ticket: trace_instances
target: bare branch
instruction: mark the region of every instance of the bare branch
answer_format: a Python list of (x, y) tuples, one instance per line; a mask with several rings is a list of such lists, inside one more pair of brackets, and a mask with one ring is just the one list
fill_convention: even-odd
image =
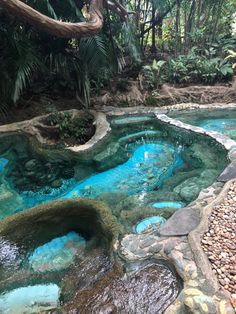
[(20, 19), (22, 19), (33, 26), (52, 35), (59, 37), (68, 38), (75, 38), (87, 36), (92, 36), (97, 34), (101, 29), (103, 25), (103, 18), (102, 14), (103, 6), (103, 0), (91, 0), (89, 11), (89, 20), (85, 22), (74, 23), (59, 21), (42, 14), (36, 10), (21, 1), (17, 0), (0, 0), (0, 7), (7, 10), (7, 11)]

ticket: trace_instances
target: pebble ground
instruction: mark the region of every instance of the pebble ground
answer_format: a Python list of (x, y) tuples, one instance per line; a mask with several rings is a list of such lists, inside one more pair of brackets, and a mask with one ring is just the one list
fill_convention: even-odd
[(213, 271), (216, 275), (221, 286), (226, 290), (231, 293), (231, 298), (234, 308), (236, 307), (236, 181), (230, 188), (223, 202), (213, 208), (210, 218), (210, 223), (208, 231), (204, 235), (202, 241), (202, 246), (212, 265)]

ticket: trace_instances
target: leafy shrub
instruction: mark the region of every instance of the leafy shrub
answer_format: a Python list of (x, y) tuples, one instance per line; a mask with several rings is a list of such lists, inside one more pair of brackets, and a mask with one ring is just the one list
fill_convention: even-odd
[(152, 64), (143, 66), (143, 67), (140, 73), (139, 78), (140, 84), (143, 88), (151, 90), (157, 87), (163, 83), (164, 76), (162, 74), (161, 76), (161, 71), (166, 62), (167, 61), (161, 60), (157, 61), (154, 59)]
[(211, 49), (204, 55), (197, 55), (195, 49), (192, 49), (188, 55), (181, 55), (175, 59), (168, 62), (168, 72), (167, 76), (169, 81), (173, 83), (179, 84), (188, 83), (196, 83), (200, 82), (213, 84), (212, 83), (223, 81), (226, 81), (232, 78), (233, 72), (232, 66), (227, 60), (217, 57), (212, 57), (215, 52)]
[(48, 121), (49, 125), (53, 126), (57, 126), (59, 131), (59, 135), (62, 140), (66, 140), (70, 139), (70, 141), (76, 140), (81, 144), (86, 143), (90, 136), (90, 133), (89, 131), (92, 127), (93, 120), (92, 116), (88, 114), (89, 115), (78, 116), (72, 119), (71, 115), (68, 113), (63, 113), (55, 112), (51, 114), (50, 114), (48, 118)]
[(145, 105), (149, 107), (158, 106), (158, 104), (157, 99), (153, 96), (148, 96), (145, 100)]

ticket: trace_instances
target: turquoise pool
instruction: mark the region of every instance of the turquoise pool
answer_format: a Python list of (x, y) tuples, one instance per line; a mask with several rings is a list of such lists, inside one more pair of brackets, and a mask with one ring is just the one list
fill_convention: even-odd
[(189, 124), (199, 126), (205, 129), (210, 131), (214, 131), (222, 133), (228, 136), (234, 140), (236, 140), (236, 109), (232, 109), (228, 108), (229, 109), (221, 109), (223, 110), (215, 109), (200, 109), (191, 111), (171, 112), (168, 115), (173, 118)]

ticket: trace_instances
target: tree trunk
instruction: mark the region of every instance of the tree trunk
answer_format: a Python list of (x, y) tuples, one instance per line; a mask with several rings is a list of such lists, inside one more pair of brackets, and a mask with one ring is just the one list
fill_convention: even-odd
[(156, 53), (157, 52), (156, 45), (156, 34), (155, 19), (155, 9), (156, 8), (152, 7), (152, 42), (151, 51), (152, 53)]
[(89, 11), (89, 20), (85, 22), (73, 23), (59, 21), (51, 18), (41, 13), (24, 3), (18, 0), (0, 0), (0, 8), (6, 9), (10, 13), (20, 19), (25, 21), (38, 29), (46, 32), (50, 34), (58, 37), (69, 38), (75, 38), (87, 36), (92, 36), (97, 34), (101, 29), (103, 25), (103, 18), (102, 14), (103, 6), (103, 0), (91, 0)]

